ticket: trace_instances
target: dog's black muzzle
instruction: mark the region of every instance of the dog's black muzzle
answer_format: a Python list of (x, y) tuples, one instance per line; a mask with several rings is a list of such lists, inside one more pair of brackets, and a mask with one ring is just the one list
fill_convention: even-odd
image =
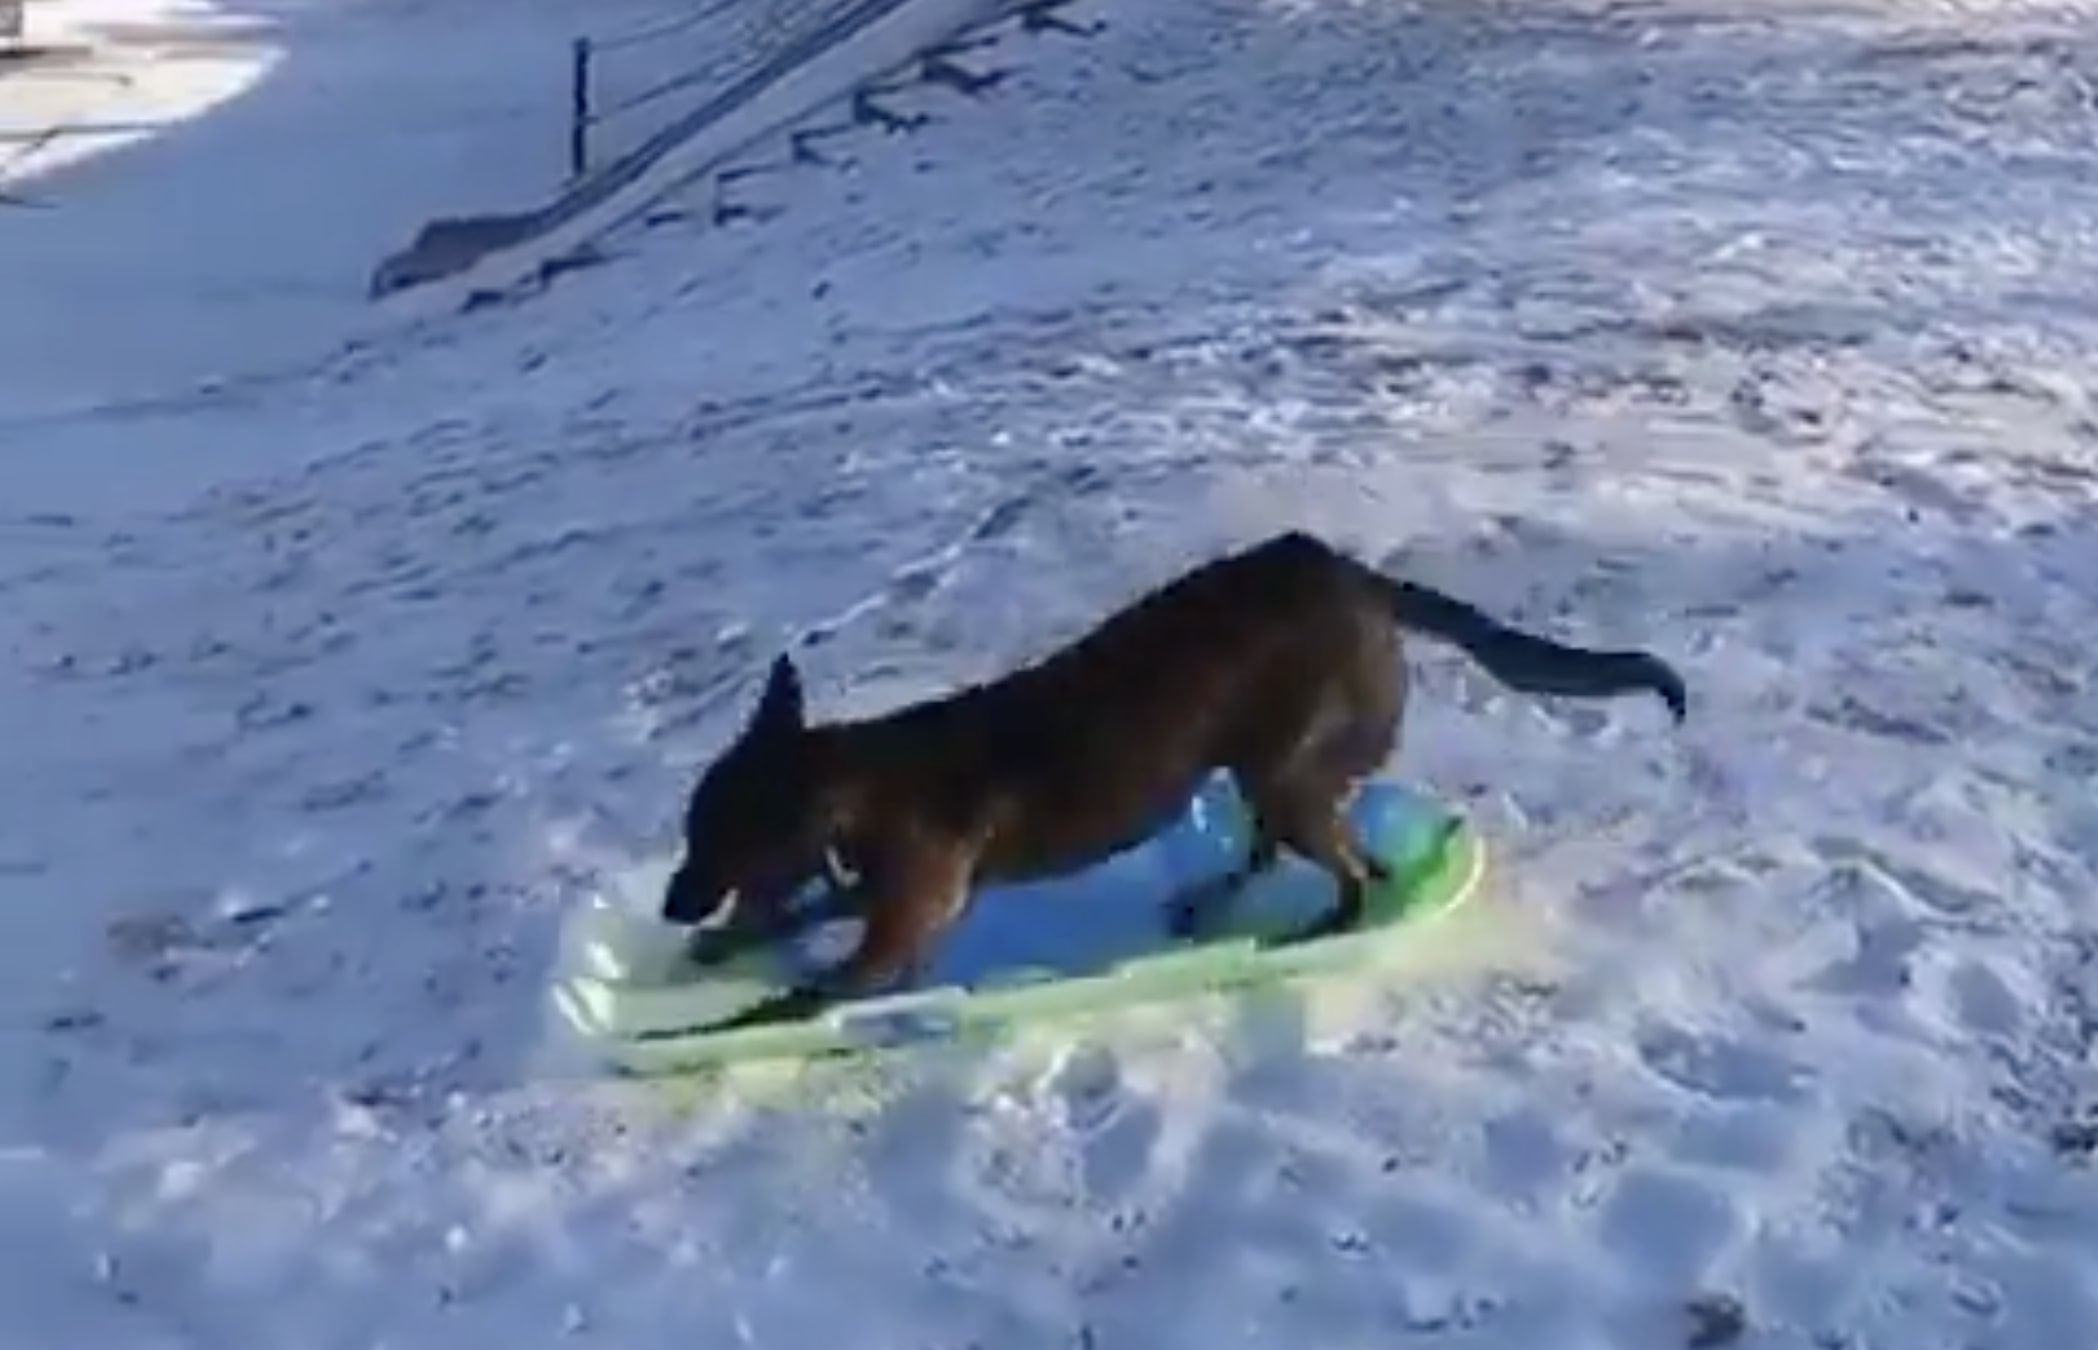
[(669, 923), (688, 926), (700, 924), (717, 912), (730, 896), (727, 890), (712, 884), (684, 864), (674, 873), (667, 884), (660, 912), (663, 920)]

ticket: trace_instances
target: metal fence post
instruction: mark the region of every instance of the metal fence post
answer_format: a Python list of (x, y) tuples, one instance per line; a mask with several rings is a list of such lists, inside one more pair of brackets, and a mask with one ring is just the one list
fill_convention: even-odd
[(569, 143), (569, 169), (571, 178), (581, 177), (587, 166), (587, 135), (590, 118), (590, 71), (592, 52), (591, 39), (585, 36), (574, 39), (571, 50), (571, 83)]

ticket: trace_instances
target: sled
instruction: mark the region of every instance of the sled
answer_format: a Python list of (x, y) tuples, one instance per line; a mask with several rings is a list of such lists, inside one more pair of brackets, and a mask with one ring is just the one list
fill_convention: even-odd
[(867, 1053), (931, 1039), (992, 1038), (1014, 1025), (1367, 966), (1394, 943), (1413, 940), (1420, 923), (1466, 902), (1484, 878), (1485, 843), (1461, 813), (1388, 779), (1372, 779), (1348, 804), (1360, 849), (1383, 864), (1388, 878), (1372, 886), (1362, 924), (1344, 933), (1296, 943), (1272, 943), (1332, 903), (1332, 879), (1292, 855), (1224, 903), (1196, 937), (1175, 938), (1166, 931), (1164, 897), (1178, 886), (1228, 869), (1244, 852), (1244, 816), (1225, 778), (1198, 795), (1184, 818), (1159, 837), (1088, 872), (1050, 882), (985, 889), (947, 937), (923, 988), (840, 1003), (804, 1020), (721, 1029), (717, 1024), (795, 985), (851, 949), (860, 920), (829, 918), (792, 943), (704, 967), (685, 955), (689, 932), (597, 902), (583, 908), (572, 922), (551, 994), (559, 1017), (613, 1070), (633, 1075), (675, 1074), (744, 1061)]

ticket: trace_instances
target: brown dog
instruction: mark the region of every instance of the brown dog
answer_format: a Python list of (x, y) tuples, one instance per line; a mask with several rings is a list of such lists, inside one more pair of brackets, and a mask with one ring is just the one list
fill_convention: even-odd
[(791, 933), (789, 896), (840, 860), (854, 873), (867, 928), (857, 948), (819, 988), (794, 991), (734, 1020), (740, 1025), (808, 1014), (833, 1000), (872, 993), (917, 974), (931, 946), (981, 885), (1034, 880), (1077, 871), (1138, 844), (1176, 818), (1211, 771), (1229, 769), (1252, 815), (1254, 846), (1237, 871), (1170, 898), (1173, 931), (1190, 932), (1204, 910), (1293, 850), (1335, 877), (1339, 904), (1291, 941), (1338, 933), (1358, 923), (1373, 864), (1354, 849), (1344, 810), (1352, 791), (1395, 751), (1407, 687), (1400, 635), (1411, 628), (1455, 643), (1506, 686), (1528, 693), (1600, 697), (1651, 690), (1681, 722), (1687, 709), (1683, 680), (1648, 652), (1579, 650), (1508, 628), (1465, 603), (1416, 584), (1391, 579), (1305, 533), (1291, 532), (1197, 567), (1125, 608), (1070, 645), (1000, 679), (863, 721), (808, 725), (796, 667), (779, 656), (750, 723), (696, 784), (685, 816), (685, 857), (666, 890), (663, 918), (696, 925), (734, 895), (728, 930), (739, 944)]

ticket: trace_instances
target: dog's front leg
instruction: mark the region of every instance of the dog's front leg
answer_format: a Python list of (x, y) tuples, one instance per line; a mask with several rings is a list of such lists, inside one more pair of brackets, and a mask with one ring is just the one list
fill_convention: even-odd
[(856, 949), (820, 981), (836, 998), (853, 998), (886, 991), (916, 977), (929, 959), (933, 945), (967, 904), (970, 873), (968, 862), (960, 857), (918, 860), (876, 879), (865, 893), (866, 926)]

